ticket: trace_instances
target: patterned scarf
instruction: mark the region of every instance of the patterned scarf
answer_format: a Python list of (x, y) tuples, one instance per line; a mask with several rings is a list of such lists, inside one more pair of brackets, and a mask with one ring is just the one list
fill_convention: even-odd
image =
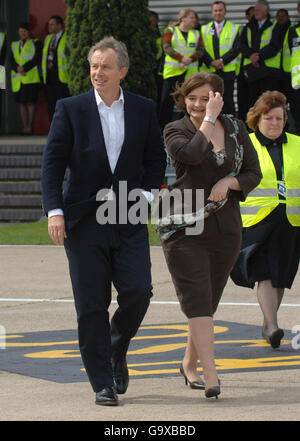
[[(227, 196), (224, 200), (216, 202), (208, 202), (202, 210), (187, 214), (175, 214), (167, 216), (163, 218), (159, 218), (156, 224), (156, 232), (162, 242), (170, 238), (175, 232), (190, 226), (206, 218), (211, 214), (214, 213), (223, 207), (228, 200)], [(234, 157), (232, 171), (225, 177), (230, 177), (238, 175), (243, 161), (243, 151), (244, 153), (243, 145), (239, 143), (237, 137), (239, 130), (237, 122), (228, 115), (222, 115), (225, 117), (233, 124), (234, 129), (234, 133), (230, 134), (229, 136), (234, 139), (236, 146)]]

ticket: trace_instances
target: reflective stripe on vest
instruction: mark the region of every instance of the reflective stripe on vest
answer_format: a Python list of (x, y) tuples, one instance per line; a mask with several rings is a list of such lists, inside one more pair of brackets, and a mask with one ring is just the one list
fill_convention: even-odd
[(298, 39), (297, 44), (294, 45), (294, 41), (293, 44), (291, 58), (291, 81), (293, 89), (300, 89), (300, 27), (296, 27), (295, 30), (298, 36), (297, 41)]
[[(221, 59), (229, 50), (231, 50), (235, 39), (239, 31), (239, 24), (234, 24), (230, 21), (226, 21), (221, 31), (219, 38), (219, 55)], [(214, 22), (209, 22), (204, 28), (201, 32), (204, 45), (205, 49), (212, 59), (216, 59), (213, 46), (213, 36), (214, 34), (211, 30)], [(239, 60), (238, 56), (233, 60), (224, 66), (223, 71), (228, 72), (236, 71)], [(216, 72), (216, 68), (212, 67), (207, 68), (204, 62), (200, 68), (200, 71)]]
[[(179, 29), (176, 25), (174, 28), (169, 28), (173, 33), (171, 41), (172, 46), (175, 51), (186, 57), (190, 57), (196, 53), (199, 37), (199, 32), (193, 29), (188, 31), (187, 42)], [(180, 62), (166, 54), (165, 55), (165, 59), (163, 73), (163, 78), (165, 79), (176, 76), (181, 75), (185, 72), (185, 79), (189, 77), (192, 74), (198, 71), (198, 61), (193, 62), (187, 66), (189, 67), (180, 70), (179, 66)]]
[[(68, 70), (67, 59), (65, 54), (66, 40), (66, 36), (65, 32), (64, 32), (58, 42), (57, 47), (57, 59), (58, 73), (59, 81), (63, 83), (68, 83), (69, 79)], [(43, 80), (46, 85), (47, 73), (48, 54), (50, 43), (54, 34), (50, 34), (45, 37), (42, 58), (42, 68)]]
[(275, 167), (266, 147), (260, 144), (255, 134), (251, 133), (249, 136), (257, 152), (263, 177), (259, 185), (253, 190), (248, 195), (245, 202), (240, 202), (240, 208), (244, 227), (249, 227), (258, 223), (273, 211), (277, 207), (279, 203), (285, 203), (287, 217), (292, 226), (300, 226), (300, 162), (299, 158), (300, 144), (300, 137), (286, 132), (287, 138), (287, 143), (282, 145), (283, 159), (283, 171), (286, 190), (286, 199), (280, 199), (278, 195), (278, 184)]
[[(26, 63), (34, 58), (36, 49), (35, 48), (34, 41), (31, 39), (27, 40), (20, 52), (20, 46), (21, 42), (19, 41), (12, 42), (11, 47), (15, 62), (22, 67)], [(22, 75), (16, 72), (12, 68), (11, 73), (11, 83), (13, 92), (17, 92), (21, 89), (21, 84), (34, 84), (40, 82), (40, 78), (38, 68), (39, 67), (35, 66), (24, 74), (26, 75)]]
[[(275, 26), (276, 26), (276, 22), (273, 23), (273, 24), (264, 30), (261, 36), (260, 46), (260, 50), (261, 49), (269, 44), (271, 40), (273, 31)], [(280, 62), (281, 54), (280, 49), (277, 54), (274, 57), (267, 59), (264, 60), (265, 66), (272, 68), (276, 68), (279, 69), (280, 67)], [(247, 33), (248, 45), (250, 49), (251, 47), (251, 30), (248, 26)], [(251, 60), (249, 58), (245, 58), (244, 61), (244, 66), (251, 64)]]

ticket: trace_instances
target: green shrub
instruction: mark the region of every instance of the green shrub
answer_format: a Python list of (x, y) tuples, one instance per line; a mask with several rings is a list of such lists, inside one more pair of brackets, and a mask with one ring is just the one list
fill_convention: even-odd
[(90, 47), (105, 36), (111, 35), (126, 44), (130, 59), (130, 66), (128, 74), (122, 84), (124, 89), (156, 100), (156, 88), (154, 75), (155, 57), (155, 34), (149, 24), (148, 11), (148, 0), (65, 0), (67, 7), (66, 32), (67, 40), (67, 50), (69, 58), (69, 69), (70, 79), (69, 86), (72, 96), (86, 91), (90, 88), (89, 69), (87, 58), (88, 51)]

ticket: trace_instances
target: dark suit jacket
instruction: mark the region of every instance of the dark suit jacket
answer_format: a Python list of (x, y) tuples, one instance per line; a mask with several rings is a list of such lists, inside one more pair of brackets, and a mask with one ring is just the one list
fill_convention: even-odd
[[(166, 157), (154, 108), (153, 102), (149, 99), (124, 91), (125, 140), (114, 173), (111, 172), (107, 154), (98, 110), (93, 89), (78, 96), (63, 99), (58, 101), (43, 156), (42, 175), (42, 184), (43, 206), (45, 213), (56, 208), (62, 208), (65, 214), (66, 223), (68, 230), (86, 215), (97, 212), (96, 194), (99, 190), (112, 187), (117, 195), (120, 181), (127, 181), (128, 191), (137, 188), (148, 191), (152, 189), (159, 189), (163, 181), (166, 164)], [(66, 185), (62, 194), (62, 186), (66, 168), (69, 169)]]
[[(218, 166), (212, 152), (213, 145), (207, 141), (205, 136), (200, 130), (196, 130), (188, 115), (181, 119), (168, 124), (165, 129), (164, 133), (167, 151), (173, 160), (176, 171), (176, 181), (170, 187), (170, 189), (177, 188), (181, 190), (188, 189), (204, 189), (204, 204), (206, 204), (213, 185), (232, 171), (234, 156), (236, 145), (234, 140), (230, 135), (234, 134), (233, 124), (224, 116), (219, 116), (220, 121), (223, 123), (225, 132), (225, 142), (226, 158), (223, 165)], [(242, 121), (236, 120), (239, 127), (238, 142), (243, 145), (244, 151), (243, 163), (239, 173), (236, 177), (241, 187), (241, 191), (230, 191), (228, 197), (227, 203), (218, 211), (210, 216), (215, 216), (220, 229), (223, 233), (232, 233), (237, 231), (237, 228), (241, 228), (241, 220), (239, 206), (239, 200), (245, 200), (248, 193), (258, 185), (262, 177), (257, 154), (255, 149), (252, 144), (245, 126)]]
[[(249, 23), (246, 24), (241, 33), (241, 51), (244, 58), (249, 58), (252, 53), (259, 52), (260, 61), (259, 59), (260, 68), (255, 68), (252, 63), (246, 66), (245, 70), (247, 73), (249, 82), (270, 76), (273, 77), (280, 77), (280, 70), (275, 68), (266, 67), (264, 60), (274, 57), (282, 48), (283, 32), (279, 23), (276, 24), (273, 30), (270, 43), (262, 48), (260, 48), (262, 32), (273, 24), (269, 16), (263, 25), (260, 29), (259, 29), (257, 20), (253, 16)], [(248, 29), (249, 27), (251, 31), (251, 47), (249, 47), (247, 35)]]

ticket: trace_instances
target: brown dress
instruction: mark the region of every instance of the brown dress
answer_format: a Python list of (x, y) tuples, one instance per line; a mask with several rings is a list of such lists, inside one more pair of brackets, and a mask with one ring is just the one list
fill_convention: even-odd
[[(243, 121), (235, 120), (238, 124), (239, 132), (237, 136), (238, 142), (243, 145), (244, 154), (242, 167), (237, 177), (242, 191), (230, 191), (225, 205), (218, 211), (208, 216), (204, 221), (204, 229), (202, 233), (196, 236), (187, 235), (185, 229), (177, 231), (162, 244), (166, 260), (182, 310), (188, 318), (203, 316), (212, 316), (216, 310), (230, 273), (239, 255), (241, 243), (241, 220), (239, 206), (239, 200), (245, 200), (248, 193), (258, 185), (262, 177), (257, 154), (252, 144)], [(204, 134), (195, 128), (188, 115), (181, 119), (168, 124), (164, 131), (164, 135), (167, 150), (174, 163), (176, 174), (176, 180), (168, 189), (178, 188), (182, 191), (186, 189), (204, 189), (204, 205), (214, 184), (231, 172), (236, 146), (233, 136), (234, 130), (233, 123), (223, 116), (218, 117), (224, 126), (225, 134), (225, 157), (223, 163), (218, 162), (214, 153), (212, 144), (208, 142)]]

